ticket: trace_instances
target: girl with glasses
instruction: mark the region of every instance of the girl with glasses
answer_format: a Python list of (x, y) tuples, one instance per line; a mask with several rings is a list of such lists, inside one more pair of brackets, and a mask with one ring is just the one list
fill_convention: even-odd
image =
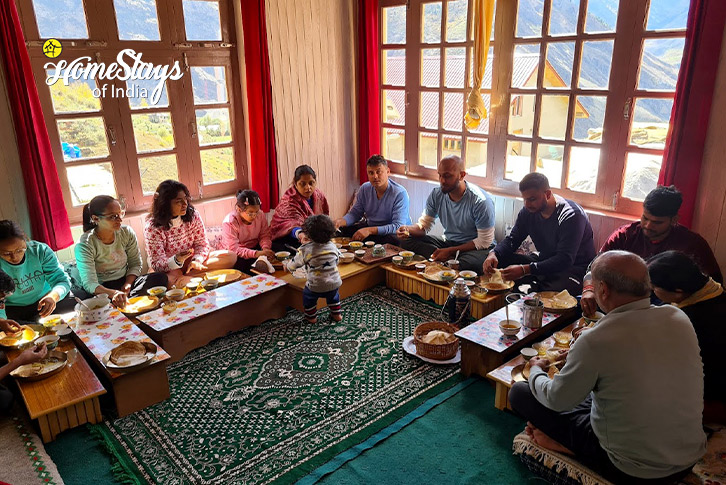
[(154, 196), (151, 212), (147, 217), (144, 230), (149, 266), (155, 271), (167, 273), (170, 283), (181, 284), (180, 278), (184, 275), (198, 274), (210, 270), (233, 268), (237, 259), (237, 254), (224, 250), (212, 251), (206, 236), (204, 224), (200, 215), (191, 204), (190, 192), (184, 184), (174, 180), (166, 180), (159, 185)]
[(73, 289), (80, 298), (88, 298), (92, 295), (107, 294), (114, 304), (120, 307), (126, 306), (129, 297), (144, 295), (149, 288), (156, 286), (167, 286), (168, 280), (166, 274), (158, 272), (142, 275), (142, 261), (136, 235), (132, 228), (122, 224), (125, 213), (116, 199), (107, 195), (101, 195), (93, 198), (83, 209), (83, 225), (84, 233), (75, 247), (75, 254), (82, 291)]
[(272, 273), (274, 269), (269, 262), (274, 257), (274, 253), (271, 249), (271, 237), (265, 213), (261, 211), (261, 200), (257, 192), (248, 189), (238, 191), (236, 199), (235, 209), (226, 216), (222, 225), (223, 236), (222, 241), (225, 248), (237, 255), (237, 263), (235, 267), (243, 271), (249, 271), (253, 266), (260, 271)]
[(47, 316), (54, 312), (61, 313), (73, 311), (75, 303), (70, 296), (70, 281), (54, 252), (46, 244), (36, 241), (28, 240), (24, 232), (16, 222), (3, 219), (0, 223), (0, 269), (9, 275), (15, 283), (16, 291), (6, 298), (4, 310), (0, 309), (0, 318), (30, 322), (35, 322), (40, 317)]

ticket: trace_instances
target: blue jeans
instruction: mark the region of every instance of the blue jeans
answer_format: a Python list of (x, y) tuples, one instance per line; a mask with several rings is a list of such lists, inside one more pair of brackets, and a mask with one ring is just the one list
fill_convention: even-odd
[(303, 290), (303, 303), (305, 316), (311, 320), (315, 318), (317, 314), (317, 302), (319, 298), (325, 298), (332, 314), (341, 313), (340, 297), (338, 288), (327, 292), (318, 293), (311, 290), (306, 286)]

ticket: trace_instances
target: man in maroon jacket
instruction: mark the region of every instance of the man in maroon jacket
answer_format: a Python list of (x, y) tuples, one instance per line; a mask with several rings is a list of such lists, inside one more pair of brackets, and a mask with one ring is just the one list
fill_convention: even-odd
[[(636, 254), (647, 260), (651, 256), (670, 250), (680, 251), (692, 257), (704, 273), (721, 283), (723, 279), (719, 266), (710, 247), (704, 238), (678, 223), (678, 212), (682, 203), (682, 195), (676, 187), (672, 186), (658, 186), (647, 195), (643, 203), (643, 212), (640, 220), (623, 226), (612, 233), (601, 249), (600, 253), (612, 250), (625, 250)], [(584, 314), (590, 314), (597, 310), (588, 274), (585, 278), (583, 286), (582, 306)]]

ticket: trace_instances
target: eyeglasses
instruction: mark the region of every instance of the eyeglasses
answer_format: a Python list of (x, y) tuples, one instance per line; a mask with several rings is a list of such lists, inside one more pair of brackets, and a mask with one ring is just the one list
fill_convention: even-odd
[(24, 255), (27, 250), (27, 246), (26, 247), (15, 250), (16, 251), (4, 252), (0, 253), (0, 257), (1, 256), (5, 258), (10, 258), (16, 255), (21, 256), (19, 255)]
[(125, 214), (125, 211), (121, 211), (120, 213), (112, 214), (107, 214), (109, 215), (102, 214), (98, 215), (99, 218), (103, 218), (104, 219), (120, 221), (124, 218)]

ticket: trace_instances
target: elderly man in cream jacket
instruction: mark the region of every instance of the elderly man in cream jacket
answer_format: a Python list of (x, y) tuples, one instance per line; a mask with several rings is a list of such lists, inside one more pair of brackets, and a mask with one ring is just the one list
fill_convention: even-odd
[(703, 394), (703, 368), (696, 334), (687, 316), (679, 309), (669, 305), (657, 307), (650, 304), (651, 287), (646, 264), (639, 256), (623, 251), (611, 251), (602, 254), (593, 262), (592, 273), (597, 302), (606, 314), (594, 328), (584, 331), (571, 348), (562, 371), (551, 379), (545, 370), (550, 364), (546, 359), (534, 358), (528, 383), (515, 383), (509, 395), (512, 408), (528, 420), (527, 433), (541, 446), (574, 456), (583, 463), (614, 483), (639, 483), (643, 480), (655, 480), (659, 483), (669, 483), (685, 475), (705, 453), (706, 439), (702, 426)]

